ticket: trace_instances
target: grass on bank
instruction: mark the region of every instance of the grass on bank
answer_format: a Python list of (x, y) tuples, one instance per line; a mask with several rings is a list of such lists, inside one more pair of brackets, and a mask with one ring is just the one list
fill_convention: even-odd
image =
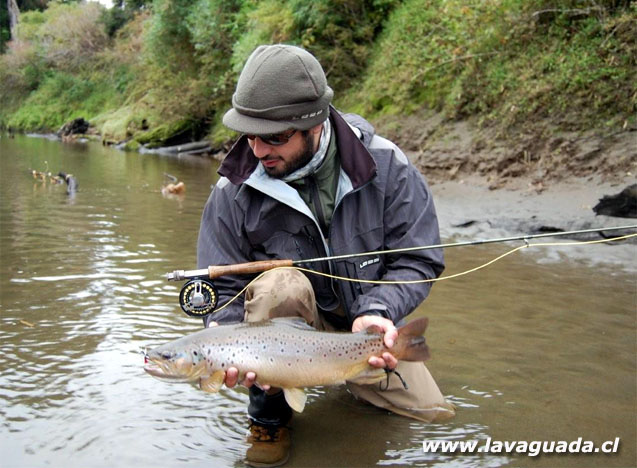
[[(283, 42), (305, 46), (319, 58), (335, 91), (336, 105), (343, 110), (358, 112), (376, 122), (393, 122), (399, 128), (400, 116), (430, 110), (452, 119), (475, 117), (479, 124), (498, 127), (503, 135), (546, 118), (571, 129), (614, 127), (635, 122), (637, 94), (634, 80), (637, 56), (637, 4), (624, 0), (562, 0), (557, 8), (549, 0), (367, 0), (318, 0), (310, 7), (302, 0), (156, 0), (139, 11), (122, 29), (105, 31), (98, 5), (53, 3), (47, 11), (24, 13), (21, 43), (12, 44), (0, 60), (0, 125), (25, 130), (55, 130), (64, 122), (79, 115), (91, 121), (108, 141), (131, 140), (130, 146), (165, 144), (179, 137), (208, 138), (219, 147), (233, 136), (221, 123), (241, 67), (252, 49), (262, 43)], [(60, 34), (61, 26), (80, 31), (76, 34)]]
[[(408, 0), (389, 17), (360, 86), (342, 100), (344, 106), (379, 121), (388, 116), (414, 112), (424, 108), (433, 109), (452, 119), (478, 116), (481, 124), (514, 129), (540, 119), (551, 118), (558, 124), (579, 128), (620, 125), (625, 121), (634, 122), (637, 99), (635, 84), (637, 52), (637, 9), (635, 5), (615, 16), (603, 15), (595, 9), (583, 9), (577, 14), (577, 1), (572, 7), (557, 11), (546, 20), (536, 13), (543, 10), (542, 2), (507, 0), (496, 2), (453, 0), (426, 2), (432, 7), (423, 9), (421, 0)], [(579, 2), (584, 6), (591, 2)]]

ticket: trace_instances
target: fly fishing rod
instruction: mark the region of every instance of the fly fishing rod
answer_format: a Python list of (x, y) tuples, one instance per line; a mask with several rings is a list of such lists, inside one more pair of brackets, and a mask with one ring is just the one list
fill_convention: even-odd
[(427, 250), (518, 241), (527, 242), (532, 239), (570, 236), (582, 234), (610, 232), (624, 230), (637, 230), (637, 225), (564, 231), (487, 239), (432, 245), (401, 248), (389, 250), (383, 250), (299, 260), (285, 259), (275, 259), (228, 265), (212, 265), (206, 268), (193, 270), (177, 270), (166, 274), (167, 281), (180, 281), (187, 280), (180, 292), (179, 300), (181, 308), (187, 315), (201, 317), (214, 311), (218, 301), (218, 294), (216, 288), (211, 280), (228, 275), (237, 275), (258, 274), (275, 268), (290, 267), (312, 263), (343, 260), (361, 257), (404, 253)]

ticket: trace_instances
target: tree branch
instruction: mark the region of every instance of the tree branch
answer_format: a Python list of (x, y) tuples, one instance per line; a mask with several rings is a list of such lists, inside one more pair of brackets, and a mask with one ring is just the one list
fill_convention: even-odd
[(490, 56), (499, 54), (501, 52), (495, 51), (489, 52), (475, 54), (471, 54), (457, 57), (437, 64), (431, 67), (422, 70), (414, 75), (411, 80), (412, 82), (418, 79), (429, 72), (433, 70), (449, 64), (457, 62), (485, 56)]

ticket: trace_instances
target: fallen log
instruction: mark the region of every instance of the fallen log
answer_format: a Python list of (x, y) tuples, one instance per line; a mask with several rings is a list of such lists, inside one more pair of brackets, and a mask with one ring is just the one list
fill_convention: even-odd
[(205, 150), (209, 151), (212, 147), (208, 141), (200, 141), (179, 145), (171, 146), (156, 148), (156, 152), (163, 154), (175, 154), (186, 153), (199, 150)]

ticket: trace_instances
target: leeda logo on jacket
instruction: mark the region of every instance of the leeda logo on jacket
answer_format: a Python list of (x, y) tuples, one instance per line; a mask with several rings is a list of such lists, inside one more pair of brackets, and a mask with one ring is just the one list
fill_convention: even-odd
[(360, 269), (362, 269), (370, 265), (381, 262), (380, 261), (380, 257), (378, 256), (360, 263), (359, 268)]

